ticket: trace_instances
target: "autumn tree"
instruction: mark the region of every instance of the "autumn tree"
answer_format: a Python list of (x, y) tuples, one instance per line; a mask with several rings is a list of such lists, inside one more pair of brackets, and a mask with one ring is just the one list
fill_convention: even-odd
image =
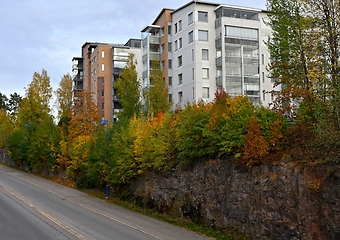
[(75, 103), (71, 109), (69, 116), (70, 120), (68, 128), (68, 134), (67, 139), (61, 139), (60, 144), (60, 152), (58, 156), (57, 162), (62, 169), (62, 170), (67, 169), (69, 174), (76, 178), (81, 166), (86, 158), (89, 152), (86, 146), (89, 141), (94, 134), (98, 126), (100, 121), (100, 117), (97, 110), (96, 106), (92, 98), (92, 94), (87, 91), (84, 91), (76, 93), (75, 98)]
[(58, 119), (60, 120), (64, 117), (68, 117), (69, 113), (71, 109), (73, 100), (72, 97), (72, 77), (68, 74), (64, 74), (59, 84), (59, 88), (55, 91), (56, 97), (56, 103), (58, 110)]
[(154, 59), (151, 63), (150, 82), (150, 84), (147, 89), (144, 93), (144, 100), (146, 108), (146, 112), (148, 116), (156, 116), (160, 112), (165, 113), (169, 111), (171, 107), (171, 103), (168, 100), (168, 89), (165, 84), (162, 72), (159, 61), (155, 60)]
[(117, 87), (118, 94), (121, 99), (121, 103), (123, 110), (119, 115), (120, 118), (127, 119), (131, 119), (134, 115), (139, 116), (141, 112), (142, 107), (141, 100), (141, 92), (140, 94), (141, 86), (138, 77), (136, 69), (136, 65), (137, 63), (134, 59), (134, 55), (130, 53), (127, 64), (120, 74), (116, 84), (116, 89)]
[(7, 147), (7, 140), (9, 135), (12, 131), (13, 129), (13, 125), (11, 122), (11, 120), (5, 109), (0, 109), (0, 148), (4, 148)]
[(50, 78), (47, 73), (47, 71), (43, 69), (41, 74), (37, 72), (34, 72), (32, 81), (31, 82), (26, 89), (25, 98), (20, 103), (20, 109), (18, 115), (20, 123), (24, 125), (29, 122), (40, 122), (44, 119), (51, 118), (51, 113), (50, 104), (52, 97), (52, 88), (50, 84)]

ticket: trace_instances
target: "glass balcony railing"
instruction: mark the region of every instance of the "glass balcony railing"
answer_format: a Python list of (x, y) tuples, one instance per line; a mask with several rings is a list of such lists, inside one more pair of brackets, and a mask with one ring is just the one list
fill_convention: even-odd
[(149, 36), (149, 43), (152, 44), (159, 44), (160, 42), (160, 37), (158, 36)]
[(216, 76), (216, 86), (218, 87), (222, 87), (223, 85), (221, 84), (223, 84), (222, 80), (223, 82), (223, 77), (221, 76)]
[(219, 57), (215, 59), (216, 65), (216, 67), (221, 67), (222, 65), (222, 57)]
[(159, 60), (160, 58), (160, 53), (158, 52), (150, 52), (149, 57), (150, 55), (150, 60)]
[(244, 39), (237, 38), (225, 37), (225, 44), (241, 45), (255, 47), (259, 47), (259, 43), (258, 40)]

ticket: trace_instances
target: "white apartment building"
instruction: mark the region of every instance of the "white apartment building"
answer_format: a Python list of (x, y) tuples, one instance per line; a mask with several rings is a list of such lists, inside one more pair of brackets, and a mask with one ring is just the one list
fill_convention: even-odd
[(142, 30), (143, 78), (144, 87), (150, 84), (148, 77), (150, 69), (150, 59), (157, 59), (161, 61), (166, 82), (169, 87), (169, 98), (175, 106), (183, 108), (186, 103), (196, 102), (200, 100), (209, 101), (213, 100), (215, 91), (222, 87), (230, 96), (247, 95), (256, 104), (262, 103), (265, 107), (273, 100), (271, 94), (264, 93), (273, 89), (273, 84), (267, 76), (267, 67), (270, 57), (265, 43), (271, 31), (264, 23), (266, 12), (258, 9), (197, 1), (192, 1), (175, 10), (163, 9), (154, 22)]

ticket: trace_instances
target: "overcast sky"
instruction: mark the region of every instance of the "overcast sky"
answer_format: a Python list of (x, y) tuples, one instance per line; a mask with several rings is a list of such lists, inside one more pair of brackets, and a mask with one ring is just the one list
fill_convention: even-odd
[[(177, 9), (191, 0), (174, 0), (170, 1), (160, 0), (103, 0), (99, 1), (89, 0), (2, 0), (0, 10), (0, 49), (2, 57), (0, 59), (0, 91), (8, 97), (12, 93), (16, 92), (22, 96), (26, 95), (24, 89), (31, 82), (34, 72), (41, 73), (43, 68), (49, 73), (53, 90), (57, 89), (62, 76), (67, 73), (72, 74), (72, 57), (81, 56), (81, 46), (86, 42), (126, 43), (129, 38), (141, 38), (140, 32), (147, 24), (151, 24), (163, 8)], [(266, 0), (209, 0), (209, 2), (219, 3), (265, 9)]]

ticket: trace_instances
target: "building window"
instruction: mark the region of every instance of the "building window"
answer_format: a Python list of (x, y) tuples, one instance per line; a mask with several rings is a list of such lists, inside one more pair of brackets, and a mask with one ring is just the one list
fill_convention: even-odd
[(183, 94), (181, 90), (179, 93), (178, 91), (178, 96), (179, 102), (183, 102)]
[(179, 23), (179, 31), (183, 30), (182, 29), (182, 20), (180, 20)]
[(104, 97), (104, 90), (102, 90), (102, 97)]
[(194, 73), (194, 68), (192, 68), (192, 80), (194, 80), (195, 72)]
[(202, 98), (209, 98), (209, 87), (203, 87), (202, 90)]
[(170, 58), (168, 61), (168, 68), (171, 69), (172, 69), (172, 60)]
[(263, 71), (262, 73), (262, 78), (263, 84), (265, 81), (265, 75)]
[(261, 57), (262, 65), (264, 65), (264, 54), (262, 54)]
[(192, 62), (194, 59), (194, 50), (193, 48), (191, 52), (192, 56)]
[(201, 41), (208, 41), (208, 31), (206, 30), (198, 30), (198, 40)]
[(193, 12), (192, 12), (188, 14), (188, 25), (192, 23), (193, 23)]
[(105, 53), (103, 49), (102, 51), (102, 56), (103, 60), (105, 56)]
[(177, 27), (177, 23), (175, 23), (175, 32), (176, 34), (178, 30)]
[(182, 38), (179, 38), (179, 48), (182, 48)]
[(172, 43), (168, 43), (168, 52), (171, 52), (172, 50)]
[(201, 22), (208, 22), (208, 12), (198, 11), (198, 21)]
[(165, 44), (162, 44), (161, 47), (161, 54), (164, 54), (165, 48)]
[(171, 27), (173, 26), (169, 25), (168, 28), (168, 35), (171, 35), (172, 33)]
[(178, 75), (178, 85), (182, 84), (182, 73), (181, 73), (179, 74)]
[(104, 77), (102, 77), (102, 84), (104, 84)]
[(209, 79), (209, 68), (202, 68), (202, 78), (205, 79)]
[(193, 42), (193, 31), (192, 31), (188, 33), (188, 41), (189, 43)]
[(102, 71), (104, 72), (105, 67), (103, 63), (102, 66)]
[(178, 47), (178, 41), (176, 39), (175, 44), (175, 51), (177, 51)]
[(209, 50), (207, 49), (202, 49), (202, 60), (209, 60)]
[(182, 55), (178, 57), (178, 67), (182, 66)]
[(172, 86), (172, 77), (168, 77), (168, 85), (171, 86)]
[(172, 102), (173, 101), (172, 94), (170, 94), (168, 95), (169, 99), (169, 102)]
[(265, 91), (263, 91), (263, 101), (265, 101)]
[(192, 94), (194, 100), (195, 97), (194, 86), (192, 89)]
[(161, 36), (162, 38), (164, 35), (164, 28), (163, 26), (160, 30)]
[(165, 61), (162, 61), (161, 64), (161, 70), (164, 71), (165, 67)]
[(104, 110), (104, 103), (102, 103), (102, 110)]

